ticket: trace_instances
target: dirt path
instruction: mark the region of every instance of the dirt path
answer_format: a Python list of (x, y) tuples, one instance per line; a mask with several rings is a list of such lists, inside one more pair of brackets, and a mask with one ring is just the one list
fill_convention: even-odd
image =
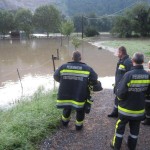
[[(111, 150), (110, 145), (110, 141), (113, 136), (115, 127), (116, 119), (109, 118), (108, 119), (107, 114), (111, 112), (113, 104), (113, 100), (114, 96), (112, 93), (112, 90), (106, 90), (106, 89), (99, 93), (96, 93), (93, 97), (95, 101), (92, 107), (92, 110), (90, 114), (86, 116), (84, 123), (84, 129), (81, 131), (76, 131), (75, 128), (74, 124), (75, 120), (75, 117), (73, 116), (69, 125), (67, 128), (61, 127), (60, 128), (52, 137), (46, 139), (41, 146), (40, 150), (93, 150)], [(145, 126), (141, 125), (141, 127), (137, 148), (137, 150), (150, 150), (150, 127)], [(127, 148), (125, 143), (123, 140), (122, 149), (123, 150), (127, 150)], [(127, 127), (126, 132), (126, 133), (124, 137), (126, 139), (129, 132)]]

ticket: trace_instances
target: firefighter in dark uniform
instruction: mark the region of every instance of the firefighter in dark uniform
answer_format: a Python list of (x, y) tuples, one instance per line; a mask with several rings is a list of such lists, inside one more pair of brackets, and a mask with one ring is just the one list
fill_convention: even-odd
[(86, 100), (90, 97), (89, 92), (88, 85), (95, 85), (98, 83), (97, 79), (98, 77), (94, 70), (90, 67), (84, 63), (81, 62), (81, 55), (79, 51), (75, 51), (73, 54), (73, 61), (71, 62), (69, 62), (59, 67), (54, 74), (54, 79), (60, 83), (58, 92), (57, 107), (58, 108), (63, 108), (63, 112), (61, 120), (62, 120), (62, 124), (65, 126), (67, 126), (70, 120), (70, 117), (72, 109), (75, 109), (76, 111), (76, 120), (75, 127), (76, 125), (76, 130), (81, 130), (83, 126), (83, 122), (85, 115), (85, 109), (84, 111), (85, 102), (87, 102), (91, 103), (91, 101), (90, 100)]
[[(145, 101), (145, 107), (146, 115), (146, 119), (143, 121), (142, 122), (143, 125), (150, 125), (150, 93), (149, 93), (146, 100)], [(150, 60), (148, 63), (148, 71), (150, 75)]]
[(127, 145), (128, 145), (129, 150), (135, 150), (139, 133), (140, 123), (145, 117), (145, 99), (147, 94), (150, 93), (150, 74), (146, 71), (143, 69), (144, 55), (140, 53), (135, 53), (133, 56), (132, 60), (133, 64), (133, 69), (125, 74), (118, 85), (117, 89), (116, 94), (119, 100), (118, 103), (118, 110), (119, 118), (116, 124), (115, 134), (111, 144), (111, 147), (116, 150), (120, 150), (124, 133), (126, 124), (129, 123), (130, 130), (130, 134), (128, 137)]
[[(115, 76), (115, 81), (114, 90), (114, 94), (116, 94), (116, 88), (118, 84), (122, 78), (125, 73), (130, 70), (131, 70), (132, 66), (132, 62), (128, 55), (125, 47), (124, 46), (120, 46), (122, 47), (119, 47), (118, 52), (118, 54), (117, 54), (119, 58), (119, 60), (117, 64)], [(108, 117), (118, 117), (118, 101), (117, 97), (115, 97), (114, 104), (114, 108), (111, 114), (108, 115)]]

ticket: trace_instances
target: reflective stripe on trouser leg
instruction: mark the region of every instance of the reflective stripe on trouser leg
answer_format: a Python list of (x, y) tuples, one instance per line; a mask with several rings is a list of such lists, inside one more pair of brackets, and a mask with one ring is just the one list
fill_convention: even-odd
[(61, 118), (63, 122), (69, 122), (70, 121), (70, 117), (66, 118), (62, 115), (62, 118)]
[(64, 108), (63, 110), (62, 121), (67, 122), (69, 122), (70, 121), (71, 109)]
[(76, 124), (75, 122), (76, 126), (82, 126), (83, 125), (83, 121), (77, 121), (76, 119)]
[(81, 110), (77, 110), (76, 113), (76, 124), (75, 122), (76, 126), (82, 126), (83, 124), (83, 122), (85, 115), (84, 109), (79, 109)]
[(113, 143), (112, 143), (115, 149), (116, 148), (118, 150), (121, 148), (122, 141), (125, 129), (125, 128), (127, 121), (125, 120), (121, 120), (119, 119), (116, 124), (115, 134), (113, 139)]
[(132, 120), (130, 120), (129, 123), (130, 131), (130, 135), (128, 137), (128, 147), (133, 150), (135, 150), (138, 138), (139, 131), (140, 127), (140, 121)]

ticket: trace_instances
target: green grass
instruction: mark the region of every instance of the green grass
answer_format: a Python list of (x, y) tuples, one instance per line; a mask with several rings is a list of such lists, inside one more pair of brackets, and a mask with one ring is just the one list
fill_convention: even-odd
[(103, 43), (105, 44), (103, 45), (110, 46), (117, 49), (117, 48), (121, 46), (125, 46), (127, 49), (129, 55), (131, 56), (136, 52), (140, 52), (144, 53), (147, 57), (150, 57), (150, 39), (124, 39), (122, 40), (107, 41)]
[(44, 93), (40, 90), (38, 90), (31, 99), (32, 100), (26, 99), (25, 99), (18, 104), (14, 107), (8, 110), (1, 110), (0, 113), (0, 150), (33, 150), (37, 149), (38, 145), (43, 138), (46, 138), (46, 136), (49, 136), (58, 128), (59, 124), (60, 116), (61, 112), (57, 109), (56, 109), (55, 105), (56, 93), (55, 95), (51, 92)]

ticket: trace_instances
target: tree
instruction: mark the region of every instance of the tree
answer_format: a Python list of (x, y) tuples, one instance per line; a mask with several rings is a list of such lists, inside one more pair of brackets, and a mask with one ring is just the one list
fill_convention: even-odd
[(150, 7), (144, 3), (137, 5), (132, 9), (128, 12), (126, 14), (129, 19), (130, 17), (130, 20), (132, 20), (133, 31), (137, 33), (138, 33), (143, 36), (147, 36), (149, 34), (150, 30), (148, 29), (149, 23), (148, 16), (149, 18), (149, 11)]
[(0, 10), (0, 31), (4, 36), (6, 34), (13, 29), (14, 29), (14, 18), (13, 14), (8, 11)]
[(113, 29), (112, 30), (113, 33), (120, 33), (118, 34), (122, 37), (128, 37), (133, 35), (133, 32), (135, 35), (146, 36), (150, 34), (150, 6), (145, 3), (141, 3), (135, 6), (131, 9), (130, 9), (123, 14), (123, 16), (116, 17), (116, 18)]
[(74, 45), (75, 49), (75, 50), (80, 46), (81, 42), (78, 38), (74, 36), (73, 38), (72, 36), (72, 44)]
[(77, 32), (82, 32), (82, 16), (81, 15), (78, 15), (74, 16), (72, 20), (73, 20), (74, 25), (76, 33)]
[(131, 37), (132, 31), (131, 25), (131, 21), (127, 18), (124, 16), (118, 16), (115, 21), (114, 23), (114, 27), (112, 29), (112, 33), (119, 33), (119, 36), (122, 37)]
[(32, 33), (33, 25), (33, 16), (30, 10), (26, 9), (19, 9), (16, 14), (15, 19), (16, 24), (17, 22), (17, 26), (18, 30), (21, 30), (25, 32), (28, 38), (29, 38), (29, 34)]
[(62, 34), (67, 36), (68, 37), (68, 41), (69, 43), (69, 38), (71, 34), (74, 30), (74, 25), (72, 21), (65, 21), (67, 22), (62, 22), (60, 27), (60, 31)]
[(41, 6), (35, 10), (34, 18), (34, 22), (35, 26), (36, 27), (40, 29), (43, 29), (47, 34), (48, 37), (50, 32), (54, 32), (57, 31), (60, 25), (60, 19), (61, 21), (60, 13), (54, 6), (50, 5), (44, 5), (46, 6)]
[(98, 30), (98, 31), (103, 32), (109, 32), (110, 31), (112, 27), (113, 17), (106, 17), (108, 16), (104, 17), (98, 20), (97, 26)]

